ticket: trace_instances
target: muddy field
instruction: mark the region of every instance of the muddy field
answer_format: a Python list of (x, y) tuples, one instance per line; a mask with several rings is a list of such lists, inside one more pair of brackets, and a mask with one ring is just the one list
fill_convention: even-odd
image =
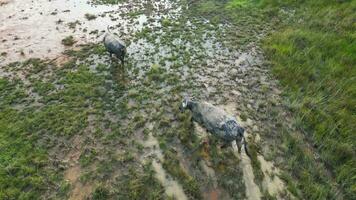
[[(30, 143), (40, 152), (44, 152), (42, 164), (34, 168), (44, 172), (28, 171), (29, 176), (40, 177), (38, 183), (31, 181), (17, 192), (5, 191), (3, 195), (16, 198), (23, 197), (63, 199), (244, 199), (250, 200), (267, 199), (298, 199), (287, 189), (287, 185), (280, 176), (284, 170), (279, 152), (282, 148), (276, 127), (294, 128), (289, 122), (289, 114), (282, 105), (277, 81), (271, 76), (258, 42), (267, 30), (268, 26), (246, 36), (242, 35), (240, 45), (230, 45), (224, 38), (231, 29), (245, 29), (231, 24), (217, 24), (188, 11), (191, 5), (185, 1), (142, 1), (128, 0), (114, 5), (84, 0), (0, 0), (0, 33), (1, 39), (0, 76), (8, 95), (2, 98), (1, 108), (5, 109), (15, 117), (7, 123), (28, 122), (19, 133), (23, 137), (31, 129)], [(251, 159), (244, 151), (240, 155), (234, 142), (230, 148), (220, 149), (221, 143), (197, 123), (192, 123), (190, 112), (179, 113), (178, 106), (184, 96), (189, 96), (212, 103), (236, 117), (246, 130), (246, 136), (251, 149)], [(101, 42), (107, 27), (127, 44), (127, 63), (123, 67), (114, 59), (110, 59)], [(64, 45), (62, 40), (70, 36), (74, 37), (69, 45)], [(277, 123), (276, 118), (284, 119), (284, 124)]]

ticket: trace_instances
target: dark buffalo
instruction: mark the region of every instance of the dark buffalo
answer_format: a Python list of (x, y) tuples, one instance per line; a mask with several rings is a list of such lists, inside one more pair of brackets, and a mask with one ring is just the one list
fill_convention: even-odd
[(121, 42), (119, 40), (115, 35), (110, 32), (109, 28), (108, 26), (108, 31), (105, 35), (103, 39), (104, 45), (109, 53), (111, 58), (113, 53), (121, 62), (123, 66), (124, 64), (124, 60), (126, 53), (126, 46)]

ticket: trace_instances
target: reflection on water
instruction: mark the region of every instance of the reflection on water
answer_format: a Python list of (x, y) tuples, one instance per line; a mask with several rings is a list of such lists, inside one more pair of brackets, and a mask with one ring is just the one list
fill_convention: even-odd
[[(113, 32), (123, 36), (126, 39), (131, 37), (133, 33), (143, 28), (147, 23), (148, 17), (143, 14), (137, 15), (131, 14), (143, 9), (147, 1), (136, 2), (132, 1), (116, 5), (94, 5), (88, 4), (87, 0), (39, 0), (35, 1), (31, 0), (13, 0), (6, 4), (0, 6), (0, 53), (4, 52), (8, 55), (0, 57), (0, 65), (6, 64), (10, 62), (27, 60), (29, 57), (44, 58), (54, 58), (64, 51), (65, 47), (61, 44), (61, 40), (69, 35), (73, 35), (77, 45), (93, 42), (101, 41), (103, 32), (107, 29), (107, 26), (114, 27)], [(176, 15), (180, 10), (179, 6), (173, 10), (173, 2), (166, 0), (156, 1), (153, 4), (152, 12), (161, 12), (165, 10), (171, 9), (169, 14), (152, 15), (153, 21), (157, 21), (162, 17)], [(94, 14), (98, 18), (91, 20), (86, 20), (85, 13)], [(69, 28), (69, 24), (74, 22), (75, 26)], [(157, 25), (160, 23), (157, 22), (150, 25)]]
[(150, 134), (148, 138), (148, 139), (143, 142), (143, 146), (149, 149), (150, 151), (148, 152), (149, 156), (155, 156), (155, 157), (152, 162), (152, 164), (153, 168), (156, 173), (155, 175), (157, 179), (158, 179), (165, 189), (166, 194), (171, 197), (173, 197), (178, 200), (186, 200), (188, 199), (183, 190), (182, 186), (176, 181), (171, 178), (166, 172), (163, 168), (161, 162), (163, 162), (163, 155), (159, 147), (159, 143), (158, 143), (157, 139)]

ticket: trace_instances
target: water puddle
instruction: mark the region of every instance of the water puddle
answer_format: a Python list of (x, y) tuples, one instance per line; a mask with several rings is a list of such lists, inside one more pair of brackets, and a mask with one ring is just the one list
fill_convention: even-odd
[(248, 200), (256, 200), (261, 199), (262, 196), (260, 190), (258, 186), (254, 181), (254, 176), (250, 158), (246, 155), (245, 151), (241, 151), (241, 153), (238, 153), (238, 149), (236, 144), (237, 143), (233, 142), (233, 148), (236, 155), (236, 156), (241, 158), (241, 167), (243, 171), (243, 177), (245, 185), (246, 191), (246, 195)]
[(161, 163), (156, 160), (153, 160), (152, 165), (156, 173), (156, 177), (161, 183), (164, 186), (166, 194), (170, 197), (173, 197), (178, 200), (186, 200), (188, 199), (185, 194), (181, 186), (176, 181), (172, 180), (173, 179), (169, 177), (163, 168)]
[(264, 175), (264, 179), (262, 183), (264, 190), (267, 190), (272, 196), (277, 195), (282, 192), (286, 191), (286, 187), (284, 183), (278, 176), (279, 173), (277, 168), (275, 167), (274, 167), (273, 163), (266, 161), (263, 156), (260, 155), (259, 154), (258, 159), (261, 164), (261, 169), (265, 176)]
[[(79, 158), (81, 153), (79, 149), (82, 143), (82, 138), (78, 135), (73, 138), (72, 144), (72, 148), (65, 158), (64, 161), (68, 163), (69, 167), (64, 173), (64, 180), (68, 181), (71, 185), (72, 189), (69, 194), (69, 199), (72, 200), (83, 200), (88, 198), (92, 191), (92, 185), (88, 183), (84, 184), (80, 182), (80, 177), (82, 169), (81, 168), (79, 162)], [(93, 116), (89, 116), (89, 120), (91, 120)]]
[[(272, 162), (266, 161), (262, 155), (256, 156), (261, 164), (261, 169), (264, 175), (264, 179), (262, 183), (263, 190), (267, 190), (270, 195), (275, 196), (287, 191), (284, 183), (277, 175), (279, 174), (279, 170), (274, 166)], [(254, 176), (253, 171), (250, 159), (243, 150), (240, 155), (242, 162), (241, 164), (243, 168), (245, 184), (246, 184), (246, 191), (248, 199), (252, 199), (261, 198), (261, 193), (258, 186), (254, 182)], [(235, 115), (233, 114), (237, 112), (236, 110), (237, 106), (233, 103), (228, 103), (221, 108), (225, 109), (229, 114)], [(247, 125), (251, 126), (253, 122), (251, 119), (247, 119), (246, 122), (242, 122), (242, 127)], [(258, 142), (260, 140), (260, 136), (258, 133), (254, 133), (255, 142)], [(238, 154), (236, 145), (234, 141), (233, 147), (236, 154)], [(245, 131), (245, 137), (248, 138), (248, 133), (249, 132)], [(237, 117), (237, 121), (241, 122), (241, 118)]]
[[(241, 151), (241, 153), (238, 153), (238, 149), (235, 141), (231, 143), (233, 144), (232, 145), (235, 155), (241, 159), (241, 167), (243, 171), (243, 177), (245, 185), (246, 191), (246, 195), (248, 200), (256, 200), (261, 199), (262, 195), (260, 190), (258, 186), (254, 181), (255, 177), (254, 176), (253, 170), (250, 159), (247, 155), (245, 151)], [(223, 106), (221, 106), (221, 108), (231, 115), (235, 116), (236, 117), (238, 122), (241, 123), (241, 120), (237, 117), (236, 116), (236, 105), (233, 103), (228, 103)], [(245, 131), (245, 138), (249, 137), (248, 136), (247, 131)]]
[(217, 187), (217, 180), (214, 169), (208, 166), (207, 162), (205, 161), (200, 161), (200, 164), (202, 168), (205, 173), (212, 181), (214, 187)]
[(147, 140), (142, 143), (145, 148), (149, 148), (148, 155), (144, 156), (144, 159), (148, 157), (149, 156), (155, 156), (156, 158), (157, 159), (153, 159), (152, 164), (153, 168), (156, 173), (155, 175), (157, 179), (158, 179), (165, 189), (166, 194), (170, 197), (174, 197), (174, 199), (181, 200), (186, 200), (188, 199), (183, 190), (182, 186), (176, 181), (171, 178), (166, 172), (163, 168), (161, 162), (164, 160), (163, 155), (159, 147), (159, 143), (158, 143), (157, 139), (150, 134)]
[[(13, 0), (11, 1), (1, 1), (0, 12), (0, 53), (6, 52), (6, 56), (0, 56), (0, 65), (4, 65), (11, 62), (25, 60), (31, 57), (42, 58), (54, 58), (60, 55), (67, 47), (61, 44), (62, 39), (68, 36), (72, 35), (76, 41), (75, 45), (90, 43), (94, 43), (102, 40), (101, 36), (108, 26), (115, 28), (112, 32), (116, 33), (124, 39), (128, 39), (133, 37), (134, 33), (148, 26), (160, 26), (159, 20), (163, 17), (175, 17), (182, 9), (173, 2), (166, 0), (152, 2), (150, 1), (134, 2), (130, 1), (115, 5), (91, 5), (85, 0), (40, 0), (36, 1), (30, 0)], [(145, 7), (148, 3), (153, 4), (153, 8), (149, 16), (136, 12), (139, 10), (145, 10)], [(96, 17), (90, 19), (85, 17), (86, 13)], [(153, 22), (148, 25), (149, 18)]]

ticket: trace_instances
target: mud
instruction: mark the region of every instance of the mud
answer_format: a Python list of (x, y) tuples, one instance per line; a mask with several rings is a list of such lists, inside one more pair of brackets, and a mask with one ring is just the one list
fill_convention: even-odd
[[(144, 156), (144, 158), (143, 162), (147, 162), (147, 157), (151, 156), (155, 157), (152, 161), (152, 165), (155, 172), (156, 172), (155, 176), (165, 188), (165, 192), (168, 196), (178, 200), (186, 200), (188, 199), (183, 190), (182, 186), (176, 181), (171, 178), (166, 172), (163, 168), (161, 162), (163, 162), (163, 156), (161, 151), (159, 147), (159, 144), (156, 138), (154, 138), (151, 134), (147, 137), (149, 138), (143, 142), (143, 146), (149, 149), (150, 150), (146, 151), (146, 156)], [(148, 154), (147, 156), (147, 152), (149, 152)]]
[(158, 161), (154, 160), (152, 163), (152, 165), (156, 173), (156, 177), (161, 183), (165, 188), (165, 190), (166, 194), (170, 197), (172, 197), (178, 200), (186, 200), (188, 199), (184, 193), (183, 189), (182, 188), (178, 183), (168, 176), (168, 178), (166, 172)]
[(265, 176), (264, 177), (263, 184), (263, 188), (269, 192), (269, 194), (273, 195), (277, 195), (286, 191), (286, 187), (284, 182), (278, 177), (279, 171), (274, 165), (273, 167), (273, 163), (269, 162), (264, 159), (264, 157), (259, 155), (258, 158), (258, 159), (261, 164), (261, 169)]
[(92, 185), (87, 185), (89, 184), (83, 185), (82, 183), (78, 182), (77, 182), (74, 187), (73, 191), (70, 194), (69, 200), (84, 200), (88, 198), (91, 194), (92, 190)]
[[(82, 174), (82, 169), (79, 163), (79, 159), (81, 154), (81, 147), (83, 142), (83, 138), (82, 138), (78, 135), (73, 138), (72, 147), (68, 154), (66, 156), (64, 160), (68, 167), (65, 171), (64, 174), (64, 180), (68, 182), (71, 186), (71, 190), (69, 194), (69, 199), (72, 200), (83, 200), (87, 198), (91, 195), (93, 185), (89, 183), (85, 184), (80, 181), (80, 177)], [(92, 120), (91, 116), (88, 117)]]
[[(8, 54), (5, 56), (0, 56), (0, 65), (4, 65), (16, 61), (23, 61), (31, 57), (40, 58), (48, 58), (52, 59), (60, 55), (64, 50), (68, 48), (61, 44), (61, 40), (66, 37), (72, 35), (76, 41), (76, 46), (88, 43), (93, 43), (101, 41), (102, 37), (108, 26), (120, 27), (115, 32), (125, 40), (131, 38), (135, 32), (140, 30), (147, 25), (147, 21), (149, 18), (156, 22), (151, 25), (159, 25), (158, 21), (164, 17), (175, 17), (181, 8), (174, 4), (163, 1), (157, 2), (154, 6), (150, 14), (151, 17), (141, 14), (134, 18), (130, 16), (138, 10), (144, 10), (146, 1), (135, 2), (131, 1), (122, 4), (114, 5), (96, 5), (88, 4), (86, 0), (54, 0), (50, 1), (44, 0), (35, 1), (29, 0), (14, 0), (12, 1), (3, 1), (0, 10), (0, 51)], [(93, 20), (87, 20), (84, 15), (88, 13), (98, 17)], [(75, 24), (75, 28), (70, 26), (70, 23)], [(172, 10), (172, 6), (177, 7)], [(165, 11), (169, 9), (169, 14)]]
[(255, 178), (252, 167), (250, 159), (243, 150), (241, 153), (238, 153), (238, 151), (235, 141), (233, 147), (234, 149), (235, 155), (240, 157), (241, 159), (241, 165), (243, 172), (243, 178), (245, 183), (246, 191), (246, 195), (248, 200), (256, 200), (261, 199), (262, 195), (260, 190), (258, 186), (255, 182)]

